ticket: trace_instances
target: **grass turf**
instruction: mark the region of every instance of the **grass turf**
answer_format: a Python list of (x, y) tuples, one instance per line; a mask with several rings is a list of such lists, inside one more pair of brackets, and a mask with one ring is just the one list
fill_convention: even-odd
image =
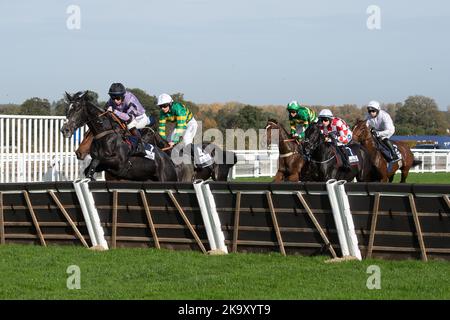
[[(450, 173), (438, 172), (440, 173), (410, 173), (407, 179), (407, 183), (411, 183), (442, 184), (450, 184)], [(238, 178), (233, 180), (239, 182), (270, 182), (274, 179), (271, 177), (261, 177), (259, 178)], [(395, 175), (394, 182), (400, 182), (400, 173)]]
[[(0, 246), (0, 299), (450, 299), (450, 263), (445, 261), (431, 261), (427, 263), (419, 261), (392, 261), (376, 260), (352, 261), (330, 264), (324, 263), (327, 257), (282, 256), (278, 254), (231, 254), (224, 256), (207, 256), (197, 252), (148, 249), (117, 249), (104, 252), (96, 252), (80, 247), (49, 247), (14, 245)], [(374, 264), (381, 268), (381, 290), (370, 290), (365, 286), (368, 278), (367, 267)], [(70, 275), (65, 272), (70, 265), (78, 265), (81, 271), (81, 290), (68, 290), (65, 283)]]

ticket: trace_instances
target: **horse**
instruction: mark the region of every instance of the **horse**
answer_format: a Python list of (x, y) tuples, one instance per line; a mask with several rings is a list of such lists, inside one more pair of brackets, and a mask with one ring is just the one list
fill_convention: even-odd
[(267, 133), (267, 144), (270, 145), (272, 141), (272, 130), (278, 130), (278, 146), (279, 150), (278, 169), (273, 181), (276, 182), (281, 182), (286, 180), (294, 182), (297, 182), (301, 180), (305, 180), (306, 172), (307, 162), (300, 151), (301, 147), (296, 141), (296, 139), (289, 138), (289, 135), (285, 128), (275, 119), (269, 119), (266, 125), (265, 129)]
[(303, 144), (303, 149), (306, 157), (308, 157), (310, 162), (310, 170), (315, 171), (319, 177), (318, 181), (326, 181), (330, 179), (345, 180), (349, 182), (355, 179), (359, 182), (368, 182), (373, 180), (373, 173), (374, 169), (370, 161), (370, 157), (367, 151), (360, 144), (351, 143), (346, 146), (351, 150), (353, 156), (357, 156), (357, 161), (351, 162), (348, 169), (343, 166), (339, 151), (335, 141), (329, 143), (325, 141), (325, 137), (317, 123), (313, 123), (305, 130), (305, 138)]
[(140, 181), (145, 181), (149, 180), (158, 181), (177, 181), (177, 177), (174, 165), (166, 154), (154, 146), (151, 146), (150, 158), (130, 156), (131, 150), (131, 146), (126, 138), (127, 130), (114, 114), (104, 110), (92, 102), (88, 94), (88, 91), (78, 92), (72, 96), (66, 92), (66, 98), (69, 104), (66, 116), (67, 121), (60, 130), (65, 138), (70, 138), (75, 130), (87, 124), (93, 136), (93, 141), (90, 150), (90, 154), (93, 160), (85, 172), (87, 177), (92, 179), (95, 172), (105, 171), (117, 178), (122, 179)]
[(377, 149), (375, 140), (364, 120), (358, 120), (352, 129), (353, 133), (353, 140), (360, 143), (368, 150), (372, 163), (377, 169), (380, 182), (392, 182), (396, 172), (399, 168), (401, 172), (401, 183), (405, 183), (410, 169), (422, 163), (422, 161), (414, 159), (414, 156), (406, 142), (399, 141), (395, 141), (395, 144), (400, 152), (402, 159), (390, 165), (379, 150)]
[[(234, 152), (224, 151), (216, 145), (209, 143), (203, 143), (200, 148), (214, 160), (210, 166), (202, 167), (195, 167), (192, 162), (191, 154), (193, 154), (193, 149), (201, 145), (189, 145), (184, 147), (181, 151), (187, 153), (189, 160), (178, 163), (175, 166), (179, 177), (179, 181), (190, 182), (194, 181), (198, 179), (206, 180), (210, 178), (215, 181), (227, 181), (231, 169), (237, 162), (237, 158)], [(167, 153), (173, 160), (172, 153), (175, 149), (170, 147), (168, 141), (164, 139), (153, 129), (149, 127), (145, 127), (141, 131), (143, 141), (154, 144), (159, 148)], [(222, 158), (219, 157), (220, 154)]]

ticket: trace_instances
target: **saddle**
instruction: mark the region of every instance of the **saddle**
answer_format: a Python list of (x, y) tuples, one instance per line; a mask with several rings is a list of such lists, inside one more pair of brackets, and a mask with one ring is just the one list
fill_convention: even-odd
[[(387, 162), (392, 162), (393, 160), (391, 153), (388, 147), (375, 136), (373, 134), (373, 138), (375, 142), (376, 146), (376, 147), (381, 153)], [(392, 143), (394, 147), (394, 149), (397, 155), (399, 160), (403, 159), (402, 158), (401, 154), (395, 142), (393, 140)]]
[(136, 136), (130, 135), (126, 137), (126, 142), (129, 144), (130, 148), (130, 152), (132, 152), (137, 149), (136, 148), (139, 143), (142, 143), (144, 146), (145, 156), (143, 153), (142, 156), (151, 160), (155, 160), (155, 149), (154, 145), (148, 143), (140, 142), (140, 138)]

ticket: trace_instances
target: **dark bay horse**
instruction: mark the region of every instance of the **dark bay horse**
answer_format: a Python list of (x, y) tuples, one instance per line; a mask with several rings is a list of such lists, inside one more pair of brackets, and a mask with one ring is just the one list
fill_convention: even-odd
[(375, 139), (372, 135), (364, 120), (358, 120), (352, 130), (353, 132), (353, 140), (362, 144), (368, 151), (373, 164), (377, 169), (380, 182), (392, 182), (396, 172), (399, 168), (401, 172), (401, 183), (405, 183), (410, 169), (415, 166), (421, 164), (422, 161), (416, 160), (409, 147), (405, 142), (399, 141), (394, 142), (401, 154), (402, 159), (392, 164), (388, 170), (388, 163), (381, 152), (377, 149)]
[(86, 172), (88, 177), (92, 179), (95, 172), (105, 171), (120, 179), (140, 181), (152, 180), (155, 181), (177, 181), (177, 177), (174, 165), (166, 154), (157, 148), (153, 147), (154, 160), (144, 157), (130, 157), (131, 149), (130, 143), (126, 140), (126, 131), (120, 122), (116, 120), (110, 112), (107, 112), (92, 102), (86, 91), (77, 93), (72, 96), (66, 93), (69, 106), (66, 117), (67, 121), (61, 129), (64, 137), (69, 138), (73, 135), (74, 130), (83, 126), (87, 125), (92, 133), (93, 137), (92, 145), (90, 149), (90, 154), (93, 159)]
[(358, 162), (356, 162), (348, 168), (344, 168), (340, 163), (340, 156), (337, 149), (336, 142), (329, 143), (325, 141), (325, 137), (322, 133), (318, 124), (314, 123), (305, 130), (305, 138), (303, 144), (304, 154), (308, 156), (310, 163), (310, 170), (316, 172), (319, 176), (319, 181), (326, 181), (330, 179), (352, 181), (355, 177), (358, 182), (368, 182), (373, 180), (373, 173), (374, 169), (370, 160), (370, 156), (366, 150), (358, 144), (352, 143), (347, 145), (351, 150), (354, 155), (358, 157)]
[(296, 139), (291, 139), (285, 128), (275, 119), (269, 119), (265, 127), (267, 134), (267, 145), (271, 144), (273, 134), (278, 133), (278, 145), (279, 151), (278, 170), (274, 178), (274, 182), (281, 182), (286, 180), (294, 182), (297, 182), (301, 180), (310, 180), (305, 178), (306, 172), (306, 161), (301, 152), (301, 147), (296, 141)]
[[(215, 161), (212, 165), (205, 167), (194, 167), (190, 155), (192, 151), (191, 145), (186, 146), (183, 152), (186, 151), (189, 155), (188, 160), (175, 165), (176, 170), (179, 177), (179, 181), (187, 182), (191, 182), (197, 179), (206, 180), (210, 178), (216, 181), (227, 181), (230, 171), (237, 161), (237, 158), (233, 151), (224, 151), (216, 145), (209, 143), (203, 143), (201, 147), (203, 151), (208, 153)], [(168, 142), (159, 135), (160, 134), (151, 128), (147, 127), (141, 130), (142, 139), (146, 142), (155, 145), (166, 153), (171, 156), (174, 148), (170, 148)]]

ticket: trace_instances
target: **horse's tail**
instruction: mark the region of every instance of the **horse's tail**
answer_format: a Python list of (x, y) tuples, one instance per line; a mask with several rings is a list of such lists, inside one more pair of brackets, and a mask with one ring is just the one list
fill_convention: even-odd
[(412, 167), (418, 166), (418, 165), (422, 164), (423, 161), (422, 160), (418, 160), (414, 159), (413, 162)]

